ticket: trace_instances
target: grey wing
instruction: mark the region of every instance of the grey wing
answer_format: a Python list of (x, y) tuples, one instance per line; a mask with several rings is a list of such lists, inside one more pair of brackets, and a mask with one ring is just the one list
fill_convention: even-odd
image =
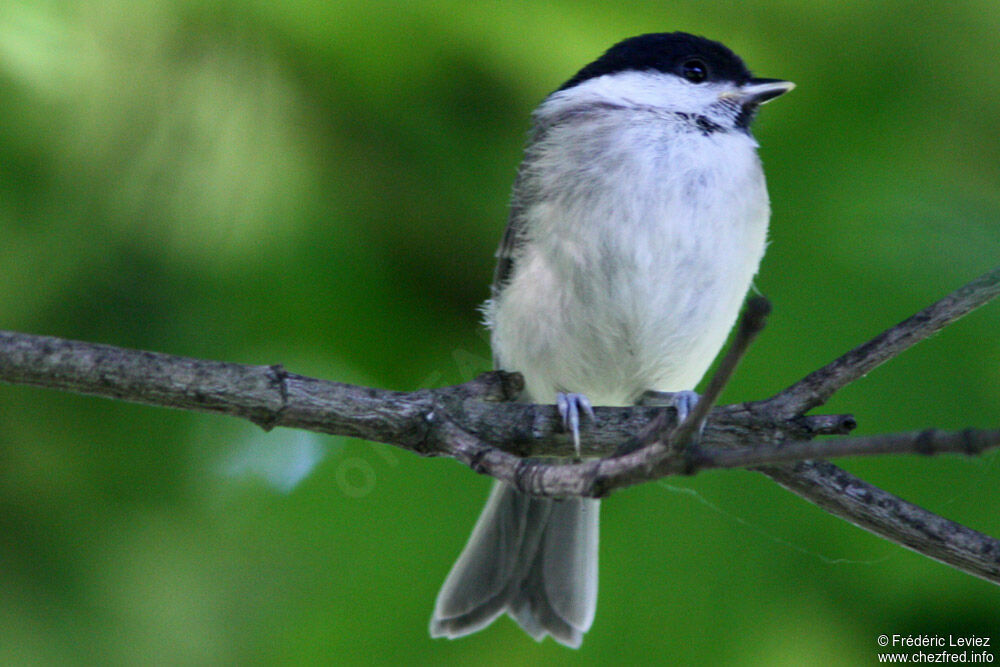
[[(497, 263), (491, 288), (491, 302), (487, 304), (488, 309), (493, 309), (501, 291), (512, 275), (514, 268), (514, 258), (517, 248), (521, 242), (521, 219), (516, 210), (513, 206), (496, 254)], [(493, 368), (498, 369), (503, 369), (503, 364), (494, 348), (493, 355)]]
[(515, 194), (515, 202), (512, 206), (507, 224), (501, 238), (500, 244), (495, 254), (497, 261), (490, 295), (495, 299), (513, 273), (515, 256), (518, 248), (523, 241), (522, 207), (517, 204)]
[(537, 179), (533, 175), (532, 164), (537, 157), (536, 151), (539, 144), (544, 140), (546, 129), (537, 125), (532, 129), (531, 137), (522, 162), (518, 169), (514, 184), (508, 221), (496, 253), (497, 261), (491, 293), (495, 300), (513, 274), (515, 267), (515, 261), (526, 238), (526, 212), (544, 195), (539, 190)]
[[(515, 265), (528, 238), (528, 210), (545, 195), (539, 190), (538, 179), (534, 177), (533, 163), (537, 157), (537, 147), (544, 137), (545, 129), (539, 126), (535, 126), (524, 158), (518, 170), (514, 184), (508, 220), (495, 256), (497, 260), (491, 291), (491, 308), (495, 308), (496, 303), (506, 285), (511, 279), (516, 269)], [(494, 368), (503, 369), (502, 363), (494, 350)]]
[[(526, 160), (521, 166), (515, 181), (508, 220), (495, 255), (497, 259), (491, 291), (491, 302), (488, 307), (493, 310), (503, 290), (515, 272), (515, 264), (525, 240), (525, 212), (529, 205), (526, 171)], [(503, 363), (494, 349), (493, 360), (494, 369), (503, 369)]]

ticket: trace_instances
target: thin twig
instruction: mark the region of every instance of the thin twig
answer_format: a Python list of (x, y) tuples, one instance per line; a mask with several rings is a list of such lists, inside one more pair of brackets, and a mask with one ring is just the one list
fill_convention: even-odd
[(734, 450), (709, 451), (701, 448), (696, 454), (692, 465), (697, 469), (722, 468), (743, 468), (797, 462), (801, 460), (896, 454), (909, 454), (934, 455), (946, 453), (958, 453), (972, 456), (1000, 446), (1000, 430), (984, 430), (968, 429), (950, 432), (930, 429), (916, 432), (854, 437), (830, 440), (793, 442), (782, 446), (758, 447), (746, 447)]
[(783, 415), (802, 414), (825, 403), (837, 390), (862, 377), (878, 366), (1000, 295), (1000, 265), (900, 323), (810, 374), (785, 390), (773, 399), (775, 408)]
[[(757, 469), (787, 489), (830, 513), (889, 540), (975, 576), (1000, 584), (1000, 541), (944, 518), (886, 492), (825, 461), (804, 461), (794, 464), (764, 466)], [(763, 409), (783, 417), (803, 413), (822, 404), (839, 389), (968, 313), (1000, 295), (1000, 267), (997, 267), (794, 384), (773, 398), (763, 402)]]
[(929, 511), (870, 484), (830, 463), (823, 461), (805, 461), (792, 465), (763, 467), (758, 469), (780, 485), (830, 513), (884, 538), (964, 572), (1000, 585), (1000, 541)]
[(717, 368), (703, 394), (694, 408), (687, 417), (673, 432), (669, 437), (667, 445), (670, 450), (676, 452), (687, 448), (694, 436), (702, 431), (709, 412), (712, 409), (757, 335), (762, 331), (766, 324), (766, 319), (771, 310), (771, 305), (764, 297), (752, 297), (747, 301), (732, 343)]

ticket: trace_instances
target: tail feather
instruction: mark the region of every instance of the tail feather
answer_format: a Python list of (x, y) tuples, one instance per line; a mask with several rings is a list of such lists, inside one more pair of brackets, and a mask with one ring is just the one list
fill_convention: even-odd
[(593, 621), (597, 589), (598, 501), (582, 499), (553, 500), (526, 496), (510, 486), (497, 482), (464, 550), (449, 574), (438, 596), (430, 626), (431, 636), (455, 638), (479, 631), (505, 611), (529, 634), (539, 641), (547, 635), (568, 646), (578, 647)]

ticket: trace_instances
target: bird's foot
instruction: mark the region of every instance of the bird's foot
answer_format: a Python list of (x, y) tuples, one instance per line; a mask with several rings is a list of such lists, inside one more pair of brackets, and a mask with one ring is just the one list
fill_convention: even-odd
[(557, 392), (557, 405), (559, 413), (562, 419), (564, 428), (571, 432), (577, 460), (581, 455), (579, 436), (579, 428), (581, 420), (581, 412), (589, 417), (592, 422), (596, 420), (592, 406), (588, 398), (582, 394)]
[(674, 407), (677, 413), (677, 424), (679, 425), (685, 421), (700, 399), (700, 395), (696, 392), (689, 390), (685, 390), (677, 392), (664, 392), (649, 390), (640, 395), (637, 405), (648, 406)]
[[(675, 392), (659, 392), (647, 391), (640, 399), (640, 404), (644, 399), (653, 401), (652, 405), (660, 405), (674, 407), (677, 413), (677, 420), (674, 433), (678, 427), (685, 423), (701, 398), (696, 392), (689, 390)], [(668, 445), (673, 449), (681, 448), (686, 457), (690, 458), (698, 448), (704, 426), (704, 419), (697, 426), (697, 430), (690, 433), (684, 437), (683, 444), (674, 443), (672, 438)]]
[[(636, 405), (648, 407), (672, 407), (676, 410), (677, 418), (675, 428), (685, 421), (700, 399), (700, 395), (693, 391), (687, 390), (676, 392), (666, 392), (647, 390), (636, 400)], [(633, 438), (619, 447), (613, 455), (617, 457), (626, 455), (636, 451), (648, 445), (659, 437), (659, 433), (665, 427), (661, 417), (649, 425), (645, 434)]]

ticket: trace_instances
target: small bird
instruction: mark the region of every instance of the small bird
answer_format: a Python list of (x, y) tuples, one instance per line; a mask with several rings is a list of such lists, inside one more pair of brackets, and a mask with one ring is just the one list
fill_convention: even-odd
[[(790, 81), (753, 78), (741, 59), (721, 43), (682, 32), (639, 35), (619, 42), (549, 95), (533, 113), (533, 128), (514, 185), (508, 223), (500, 244), (491, 298), (485, 307), (496, 368), (523, 374), (525, 385), (522, 402), (555, 403), (579, 450), (579, 426), (594, 414), (590, 405), (624, 406), (635, 404), (649, 391), (668, 394), (682, 415), (698, 400), (693, 390), (724, 343), (764, 253), (770, 205), (756, 143), (749, 128), (759, 106), (795, 87)], [(557, 642), (576, 649), (592, 624), (596, 610), (599, 500), (577, 498), (549, 499), (529, 496), (497, 481), (468, 542), (439, 592), (430, 625), (431, 636), (455, 638), (481, 630), (506, 611), (536, 641), (550, 634)]]

